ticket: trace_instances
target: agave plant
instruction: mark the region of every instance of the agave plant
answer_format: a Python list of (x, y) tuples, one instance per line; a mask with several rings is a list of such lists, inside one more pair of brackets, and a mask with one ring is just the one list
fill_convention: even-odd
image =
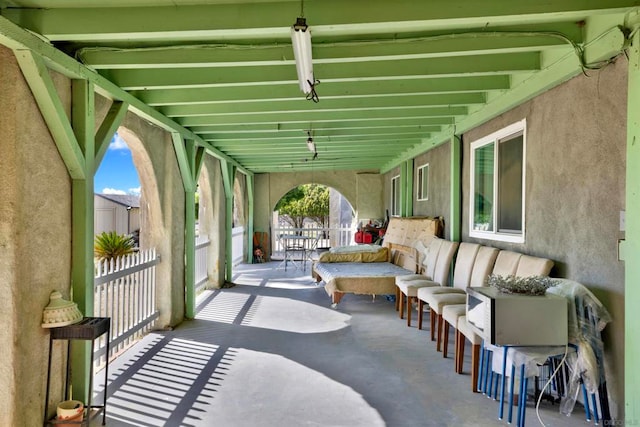
[(103, 232), (95, 237), (94, 246), (94, 256), (100, 260), (107, 260), (129, 254), (134, 252), (135, 241), (132, 237), (125, 235), (119, 235), (114, 231), (109, 232)]

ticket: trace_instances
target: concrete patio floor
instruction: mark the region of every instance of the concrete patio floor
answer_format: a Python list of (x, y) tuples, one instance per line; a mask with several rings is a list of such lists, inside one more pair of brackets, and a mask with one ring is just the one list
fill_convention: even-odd
[[(462, 376), (454, 373), (452, 358), (453, 338), (451, 334), (450, 355), (446, 360), (429, 339), (428, 327), (421, 331), (399, 319), (393, 303), (381, 297), (346, 295), (336, 310), (330, 308), (330, 300), (322, 287), (315, 284), (307, 273), (289, 268), (287, 272), (276, 268), (279, 262), (237, 266), (234, 272), (234, 288), (206, 291), (199, 296), (197, 319), (183, 323), (173, 331), (151, 333), (115, 360), (110, 366), (107, 415), (107, 426), (214, 426), (218, 427), (377, 426), (497, 426), (508, 424), (497, 419), (498, 402), (471, 391), (469, 344)], [(543, 402), (539, 413), (546, 426), (581, 426), (586, 424), (582, 407), (577, 405), (572, 417), (559, 414), (558, 406)], [(533, 403), (529, 402), (526, 421), (529, 426), (539, 425)]]

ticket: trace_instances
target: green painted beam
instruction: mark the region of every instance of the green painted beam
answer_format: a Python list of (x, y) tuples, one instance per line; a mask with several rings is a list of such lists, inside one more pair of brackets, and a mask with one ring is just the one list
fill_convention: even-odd
[[(469, 76), (432, 79), (433, 78), (419, 78), (408, 80), (395, 80), (385, 81), (383, 85), (378, 81), (365, 81), (333, 82), (329, 85), (322, 86), (322, 102), (330, 99), (348, 97), (392, 96), (422, 94), (482, 92), (492, 90), (503, 90), (509, 88), (509, 77), (504, 75), (493, 75), (491, 76)], [(226, 104), (231, 102), (276, 101), (282, 102), (299, 100), (301, 98), (299, 88), (291, 83), (277, 83), (267, 86), (214, 87), (200, 88), (189, 88), (131, 91), (132, 94), (150, 106), (221, 103)]]
[(283, 116), (262, 114), (247, 114), (239, 116), (232, 115), (228, 116), (208, 116), (188, 117), (177, 119), (182, 126), (203, 126), (215, 124), (223, 125), (238, 124), (272, 123), (313, 122), (319, 121), (360, 120), (376, 120), (394, 118), (403, 119), (421, 117), (427, 118), (438, 117), (465, 116), (468, 111), (467, 107), (428, 107), (385, 109), (363, 109), (355, 110), (347, 115), (343, 112), (317, 112), (312, 111), (301, 113), (282, 114)]
[[(88, 317), (94, 316), (94, 192), (95, 114), (95, 98), (93, 85), (85, 80), (72, 80), (72, 94), (71, 121), (65, 119), (74, 132), (74, 138), (84, 159), (82, 163), (83, 179), (72, 179), (71, 184), (72, 207), (71, 216), (71, 240), (72, 244), (71, 257), (71, 285), (74, 301), (82, 313)], [(73, 373), (71, 380), (74, 399), (87, 402), (91, 391), (89, 387), (91, 370), (92, 346), (86, 341), (72, 346), (71, 362)]]
[(394, 128), (404, 126), (434, 126), (449, 125), (454, 123), (453, 118), (447, 117), (395, 117), (385, 120), (378, 118), (370, 119), (366, 117), (360, 120), (351, 118), (336, 120), (319, 120), (315, 118), (312, 123), (310, 119), (281, 123), (277, 122), (244, 124), (220, 124), (193, 126), (189, 128), (198, 134), (213, 133), (229, 133), (234, 134), (248, 132), (275, 132), (291, 130), (297, 130), (301, 132), (305, 135), (307, 130), (330, 129), (361, 128), (390, 127)]
[(414, 159), (409, 159), (402, 164), (401, 171), (401, 202), (402, 206), (401, 211), (401, 216), (409, 217), (413, 215), (413, 197), (414, 163)]
[(322, 100), (322, 104), (318, 105), (309, 102), (300, 96), (297, 101), (290, 101), (274, 103), (270, 101), (245, 103), (194, 105), (167, 106), (158, 109), (168, 117), (203, 116), (221, 114), (252, 114), (256, 113), (273, 114), (287, 114), (311, 111), (315, 112), (348, 111), (352, 109), (388, 108), (401, 107), (445, 106), (458, 105), (481, 104), (486, 103), (486, 96), (482, 93), (468, 93), (464, 94), (435, 94), (393, 97), (344, 98), (340, 99)]
[(637, 285), (640, 281), (640, 265), (637, 261), (637, 256), (640, 252), (640, 33), (635, 32), (629, 51), (627, 109), (627, 136), (626, 167), (625, 234), (624, 251), (626, 255), (624, 264), (625, 274), (625, 284), (624, 299), (625, 303), (624, 324), (624, 355), (624, 412), (626, 420), (640, 420), (640, 367), (637, 362), (640, 358), (640, 342), (637, 338), (637, 328), (640, 323), (640, 312), (637, 308), (640, 297), (640, 289)]
[[(191, 40), (204, 37), (215, 39), (243, 38), (247, 40), (256, 40), (265, 37), (287, 39), (288, 31), (299, 11), (298, 5), (290, 2), (270, 3), (253, 3), (155, 7), (117, 7), (101, 8), (98, 14), (93, 8), (23, 9), (4, 9), (3, 13), (22, 26), (44, 35), (51, 40), (100, 41), (125, 40), (139, 38), (158, 41), (171, 40)], [(552, 2), (515, 2), (508, 0), (495, 0), (491, 2), (469, 2), (462, 7), (445, 0), (432, 0), (426, 8), (412, 0), (397, 0), (391, 3), (384, 0), (370, 0), (365, 8), (355, 4), (346, 4), (338, 0), (326, 0), (318, 3), (312, 2), (306, 5), (305, 12), (316, 38), (326, 34), (342, 35), (351, 34), (364, 34), (384, 30), (391, 32), (407, 32), (427, 28), (464, 28), (500, 25), (513, 22), (516, 15), (519, 23), (542, 22), (546, 20), (579, 21), (588, 13), (620, 11), (638, 4), (632, 0), (568, 0)]]
[[(70, 78), (87, 80), (95, 85), (96, 92), (108, 99), (126, 102), (130, 105), (130, 111), (153, 124), (169, 132), (178, 132), (185, 137), (195, 139), (201, 146), (210, 146), (196, 135), (155, 110), (117, 86), (81, 64), (29, 32), (19, 27), (4, 17), (0, 15), (0, 43), (5, 45), (17, 51), (33, 51), (42, 57), (48, 67)], [(241, 170), (246, 170), (232, 159), (210, 147), (208, 152), (215, 157), (232, 163)], [(77, 166), (77, 154), (70, 153), (68, 160), (75, 170)]]
[[(72, 179), (85, 179), (85, 160), (66, 113), (48, 69), (43, 60), (36, 54), (28, 50), (16, 50), (14, 52), (19, 65), (24, 76), (57, 147), (60, 155), (65, 164)], [(93, 151), (90, 156), (93, 157)]]
[[(419, 137), (432, 132), (437, 132), (441, 130), (441, 126), (396, 126), (378, 127), (373, 126), (369, 128), (366, 127), (324, 130), (313, 129), (313, 140), (333, 142), (337, 143), (342, 139), (350, 139), (374, 137), (392, 137), (395, 135), (405, 137), (411, 135)], [(233, 134), (229, 133), (198, 133), (203, 140), (214, 141), (216, 146), (235, 143), (254, 142), (282, 141), (293, 140), (298, 141), (302, 138), (306, 138), (306, 131), (301, 129), (296, 130), (277, 132), (258, 132)]]
[(196, 187), (196, 157), (198, 148), (193, 140), (184, 140), (184, 146), (188, 163), (189, 174), (191, 186), (190, 188), (185, 187), (185, 317), (188, 319), (194, 319), (196, 315), (195, 290), (195, 248), (196, 240), (195, 233), (196, 215), (195, 211)]
[[(336, 62), (366, 62), (388, 60), (447, 57), (473, 54), (506, 53), (516, 53), (528, 51), (538, 51), (548, 47), (561, 46), (569, 47), (566, 41), (559, 37), (537, 33), (498, 33), (490, 31), (403, 39), (360, 41), (354, 42), (317, 44), (313, 46), (313, 65)], [(259, 66), (264, 67), (272, 65), (294, 64), (292, 45), (284, 43), (269, 45), (231, 45), (227, 44), (156, 47), (145, 49), (125, 49), (93, 47), (80, 49), (76, 55), (84, 64), (88, 64), (94, 69), (116, 69), (173, 68)]]
[(128, 104), (120, 101), (114, 101), (98, 130), (95, 137), (95, 167), (96, 171), (105, 155), (111, 140), (113, 137), (125, 116), (128, 110)]
[[(383, 166), (380, 172), (384, 173), (396, 167), (400, 162), (413, 157), (430, 149), (448, 140), (452, 133), (461, 134), (495, 117), (553, 87), (573, 77), (582, 71), (579, 60), (573, 52), (550, 60), (541, 70), (515, 82), (510, 90), (488, 101), (484, 107), (472, 111), (464, 118), (456, 121), (455, 127), (445, 128), (442, 132), (431, 136), (420, 144), (392, 159)], [(607, 30), (603, 35), (594, 36), (593, 40), (588, 42), (585, 47), (586, 51), (601, 52), (606, 52), (610, 50), (612, 44), (610, 34), (616, 32)]]
[(194, 182), (197, 186), (199, 178), (201, 173), (202, 167), (204, 163), (204, 159), (206, 154), (206, 150), (202, 147), (197, 147), (196, 155), (195, 160), (195, 169), (193, 179), (194, 177)]
[[(385, 61), (369, 63), (342, 63), (314, 65), (314, 75), (323, 83), (364, 79), (375, 80), (386, 80), (392, 77), (396, 79), (410, 79), (428, 77), (441, 77), (506, 74), (515, 72), (534, 71), (540, 69), (540, 54), (535, 52), (477, 55), (444, 58)], [(101, 74), (125, 90), (190, 88), (201, 87), (216, 87), (234, 85), (270, 85), (274, 83), (283, 83), (298, 84), (294, 65), (256, 67), (202, 68), (182, 68), (153, 70), (153, 74), (146, 70), (102, 70)]]
[[(420, 141), (421, 136), (428, 135), (428, 132), (421, 133), (388, 135), (384, 134), (380, 135), (376, 134), (372, 135), (358, 135), (326, 138), (328, 137), (313, 138), (317, 146), (324, 148), (328, 147), (337, 148), (365, 148), (373, 143), (388, 144), (393, 142)], [(287, 139), (279, 141), (267, 140), (256, 140), (249, 144), (243, 141), (239, 142), (221, 140), (215, 143), (216, 148), (226, 152), (229, 149), (236, 149), (242, 151), (248, 151), (283, 148), (288, 149), (296, 146), (306, 150), (306, 136), (302, 135), (297, 138)]]

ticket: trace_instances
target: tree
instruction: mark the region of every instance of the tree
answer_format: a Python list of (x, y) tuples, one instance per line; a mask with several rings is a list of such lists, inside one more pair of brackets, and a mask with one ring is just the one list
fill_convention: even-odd
[(108, 260), (132, 253), (134, 252), (134, 247), (135, 243), (133, 238), (129, 236), (117, 234), (114, 230), (110, 232), (103, 232), (95, 237), (94, 248), (94, 256), (100, 260)]
[(327, 226), (329, 214), (329, 191), (327, 187), (316, 184), (306, 184), (296, 187), (284, 195), (276, 205), (275, 209), (288, 224), (295, 228), (302, 228), (306, 218), (311, 219), (323, 227)]

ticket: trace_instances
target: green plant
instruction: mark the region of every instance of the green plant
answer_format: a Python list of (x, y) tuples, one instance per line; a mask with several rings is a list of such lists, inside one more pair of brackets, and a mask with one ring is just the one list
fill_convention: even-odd
[(134, 240), (131, 236), (117, 234), (114, 230), (110, 232), (103, 232), (95, 237), (94, 246), (94, 256), (100, 260), (110, 260), (110, 259), (133, 253), (135, 244)]

